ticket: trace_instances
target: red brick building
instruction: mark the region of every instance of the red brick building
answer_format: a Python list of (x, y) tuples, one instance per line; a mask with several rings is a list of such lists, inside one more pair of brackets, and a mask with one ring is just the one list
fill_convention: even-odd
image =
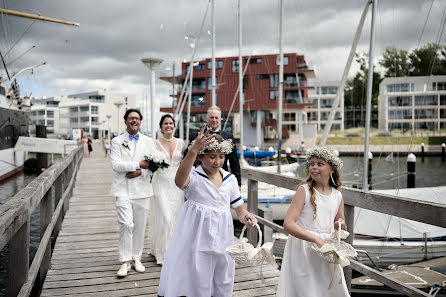
[[(263, 137), (267, 139), (275, 137), (276, 116), (279, 78), (278, 55), (271, 55), (243, 56), (243, 68), (245, 68), (249, 58), (249, 63), (246, 70), (243, 83), (244, 101), (244, 117), (250, 120), (250, 125), (244, 129), (255, 127), (257, 111), (261, 111), (262, 117)], [(308, 79), (315, 77), (315, 72), (306, 65), (305, 56), (287, 52), (284, 56), (284, 72), (283, 117), (284, 137), (287, 138), (288, 132), (293, 133), (297, 128), (297, 110), (309, 105), (308, 100), (308, 90), (314, 88), (308, 85)], [(238, 69), (239, 62), (238, 57), (225, 57), (223, 58), (216, 58), (217, 104), (222, 110), (224, 121), (233, 103), (233, 107), (230, 117), (230, 125), (225, 129), (232, 131), (237, 139), (239, 134), (237, 121), (239, 117), (239, 96), (235, 97), (239, 82)], [(191, 117), (192, 129), (197, 129), (205, 119), (207, 109), (212, 105), (212, 62), (209, 58), (198, 62), (198, 66), (194, 66), (193, 79)], [(189, 67), (189, 63), (182, 63), (182, 70), (181, 75), (174, 77), (161, 77), (161, 79), (181, 85), (184, 81)], [(161, 108), (165, 112), (172, 112), (172, 108)], [(181, 96), (179, 91), (173, 106)], [(182, 114), (188, 112), (186, 104)]]

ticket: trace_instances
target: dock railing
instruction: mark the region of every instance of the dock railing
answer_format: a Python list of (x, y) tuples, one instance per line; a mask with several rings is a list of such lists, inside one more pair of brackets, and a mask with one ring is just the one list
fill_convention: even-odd
[[(346, 241), (352, 245), (353, 240), (354, 212), (355, 207), (359, 207), (394, 216), (434, 225), (441, 227), (446, 228), (446, 205), (436, 203), (420, 201), (391, 195), (374, 193), (367, 191), (342, 187), (342, 192), (344, 200), (346, 225), (351, 234)], [(241, 169), (241, 170), (242, 177), (248, 179), (248, 211), (255, 214), (260, 224), (271, 228), (275, 231), (288, 235), (283, 227), (271, 221), (259, 216), (258, 199), (258, 182), (263, 182), (291, 190), (295, 190), (301, 185), (307, 182), (298, 178), (263, 172), (252, 169)], [(432, 296), (420, 290), (388, 277), (384, 274), (351, 258), (351, 265), (344, 270), (347, 283), (350, 288), (352, 274), (351, 269), (355, 270), (386, 285), (391, 288), (408, 296)], [(250, 229), (247, 236), (249, 241), (254, 243), (257, 242), (257, 236), (254, 229)]]
[[(82, 147), (78, 147), (70, 152), (66, 157), (58, 161), (42, 173), (12, 198), (0, 207), (0, 251), (9, 241), (8, 290), (8, 296), (29, 296), (35, 286), (38, 291), (51, 264), (52, 244), (51, 240), (56, 238), (60, 230), (63, 218), (68, 209), (68, 202), (72, 194), (73, 187), (77, 172), (83, 156)], [(31, 215), (40, 204), (40, 244), (31, 264), (29, 266), (30, 232), (30, 221)]]

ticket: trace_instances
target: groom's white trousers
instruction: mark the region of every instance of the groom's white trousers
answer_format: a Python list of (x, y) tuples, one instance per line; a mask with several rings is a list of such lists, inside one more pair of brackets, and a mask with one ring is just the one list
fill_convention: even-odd
[(122, 262), (133, 260), (141, 260), (144, 243), (144, 235), (149, 207), (149, 198), (130, 199), (126, 197), (116, 197), (116, 204), (118, 216), (118, 222), (120, 225), (119, 250), (119, 261)]

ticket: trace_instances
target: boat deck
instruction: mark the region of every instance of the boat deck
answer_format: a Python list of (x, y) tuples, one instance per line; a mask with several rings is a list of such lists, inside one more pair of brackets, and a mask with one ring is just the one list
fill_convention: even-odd
[[(161, 266), (157, 265), (153, 256), (147, 254), (147, 249), (144, 250), (142, 261), (146, 268), (145, 273), (138, 273), (131, 271), (127, 277), (121, 279), (117, 278), (116, 273), (120, 265), (118, 258), (118, 245), (119, 229), (115, 206), (115, 198), (108, 195), (114, 174), (110, 166), (109, 158), (104, 157), (102, 147), (96, 144), (90, 158), (84, 158), (79, 171), (68, 211), (63, 222), (61, 230), (57, 239), (52, 258), (51, 268), (48, 272), (43, 287), (41, 296), (143, 296), (157, 296), (158, 285), (160, 276)], [(233, 296), (274, 296), (280, 272), (271, 266), (264, 264), (263, 271), (265, 281), (264, 285), (260, 280), (259, 267), (251, 268), (237, 268)]]
[[(436, 271), (436, 269), (442, 267), (444, 271), (446, 267), (446, 257), (438, 258), (409, 265), (399, 266), (393, 270), (384, 270), (381, 272), (389, 277), (422, 290), (429, 291), (432, 286), (446, 284), (446, 275)], [(372, 291), (381, 292), (386, 288), (383, 284), (363, 275), (362, 277), (352, 279), (352, 291), (355, 292), (365, 291), (372, 292)]]

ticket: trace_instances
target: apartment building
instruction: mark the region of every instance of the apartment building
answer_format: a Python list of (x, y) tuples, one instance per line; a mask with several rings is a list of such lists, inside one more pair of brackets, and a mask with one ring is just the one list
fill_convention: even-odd
[(380, 85), (379, 103), (378, 107), (379, 111), (378, 120), (379, 129), (388, 131), (397, 130), (442, 130), (446, 129), (446, 75), (440, 76), (419, 76), (407, 77), (385, 78)]

